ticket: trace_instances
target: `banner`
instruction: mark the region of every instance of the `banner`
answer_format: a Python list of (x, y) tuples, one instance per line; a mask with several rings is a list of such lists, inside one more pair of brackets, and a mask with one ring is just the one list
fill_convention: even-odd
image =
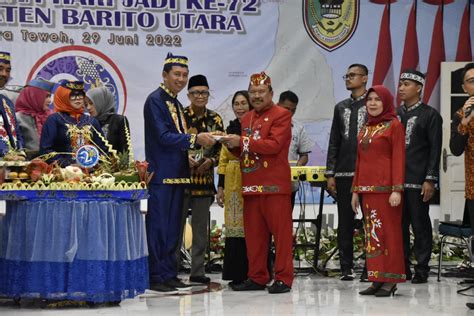
[[(65, 79), (78, 79), (86, 82), (88, 88), (104, 84), (115, 93), (118, 112), (126, 115), (130, 122), (134, 150), (138, 159), (144, 159), (143, 105), (149, 93), (156, 89), (161, 81), (163, 60), (168, 52), (187, 56), (190, 61), (190, 75), (203, 74), (207, 76), (212, 91), (208, 107), (219, 112), (226, 123), (234, 118), (229, 101), (235, 91), (247, 88), (250, 74), (265, 70), (272, 78), (276, 102), (280, 93), (289, 89), (295, 92), (301, 100), (294, 118), (303, 121), (315, 144), (309, 160), (311, 165), (325, 165), (328, 139), (334, 105), (349, 95), (342, 78), (351, 63), (367, 64), (371, 83), (375, 64), (380, 27), (384, 6), (364, 1), (273, 0), (120, 0), (0, 0), (0, 51), (9, 51), (12, 55), (12, 78), (8, 84), (10, 88), (38, 77), (54, 81)], [(392, 48), (392, 67), (399, 70), (403, 51), (403, 43), (412, 1), (398, 1), (390, 5), (390, 28)], [(426, 73), (436, 8), (419, 1), (417, 9), (417, 32), (419, 40), (420, 70)], [(444, 8), (444, 30), (446, 45), (446, 60), (454, 60), (461, 18), (467, 1), (455, 1)], [(185, 90), (178, 97), (185, 107), (189, 104)]]

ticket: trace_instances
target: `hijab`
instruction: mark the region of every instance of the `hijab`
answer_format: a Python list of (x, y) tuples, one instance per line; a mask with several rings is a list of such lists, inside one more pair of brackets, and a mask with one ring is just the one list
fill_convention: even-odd
[(15, 105), (15, 110), (19, 113), (23, 113), (30, 116), (35, 120), (38, 136), (41, 137), (42, 128), (47, 118), (52, 112), (50, 109), (44, 110), (44, 102), (48, 96), (49, 92), (40, 88), (31, 86), (26, 86), (20, 93)]
[(72, 90), (62, 86), (59, 86), (54, 94), (54, 112), (61, 112), (69, 114), (72, 117), (79, 121), (80, 117), (84, 112), (84, 107), (77, 109), (72, 106), (70, 101), (70, 97)]
[(103, 126), (111, 115), (116, 113), (115, 102), (115, 98), (112, 92), (106, 87), (103, 86), (101, 87), (94, 88), (87, 91), (86, 95), (93, 103), (96, 109), (97, 113), (96, 119), (100, 122), (101, 126)]
[(383, 109), (382, 113), (375, 117), (368, 114), (368, 120), (367, 125), (371, 126), (376, 125), (382, 122), (386, 121), (390, 121), (396, 118), (396, 114), (393, 101), (393, 97), (388, 89), (381, 85), (376, 85), (372, 87), (367, 91), (366, 104), (368, 97), (371, 92), (375, 92), (379, 96), (381, 100), (383, 105)]

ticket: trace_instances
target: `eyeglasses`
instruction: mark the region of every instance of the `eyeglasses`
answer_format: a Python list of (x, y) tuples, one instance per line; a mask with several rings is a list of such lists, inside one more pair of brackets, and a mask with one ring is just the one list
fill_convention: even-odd
[(201, 96), (202, 97), (206, 98), (209, 97), (210, 93), (209, 91), (189, 91), (189, 94), (196, 98)]
[(81, 100), (79, 99), (84, 99), (85, 96), (83, 95), (72, 95), (71, 97), (70, 95), (70, 100), (72, 101)]
[(343, 76), (342, 75), (343, 80), (348, 80), (348, 79), (352, 80), (353, 79), (357, 76), (365, 76), (364, 74), (354, 73), (350, 73), (348, 74), (347, 74)]

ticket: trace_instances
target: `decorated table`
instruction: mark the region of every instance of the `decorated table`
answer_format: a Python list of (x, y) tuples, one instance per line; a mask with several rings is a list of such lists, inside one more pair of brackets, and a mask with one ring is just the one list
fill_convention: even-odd
[[(17, 299), (43, 299), (56, 301), (69, 300), (95, 302), (116, 302), (143, 293), (148, 286), (147, 248), (144, 221), (140, 211), (140, 199), (148, 198), (145, 181), (126, 181), (105, 173), (95, 176), (83, 174), (81, 169), (53, 167), (40, 162), (12, 162), (0, 161), (1, 178), (3, 182), (0, 186), (0, 200), (6, 200), (6, 215), (0, 218), (0, 295)], [(34, 170), (41, 170), (39, 174)]]

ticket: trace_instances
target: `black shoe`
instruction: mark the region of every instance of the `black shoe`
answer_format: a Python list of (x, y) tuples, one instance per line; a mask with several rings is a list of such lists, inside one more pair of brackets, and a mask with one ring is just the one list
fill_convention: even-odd
[(342, 271), (341, 275), (340, 280), (345, 281), (351, 281), (355, 279), (355, 275), (351, 268), (351, 270), (343, 271)]
[(168, 294), (174, 294), (178, 293), (178, 289), (176, 288), (163, 283), (153, 283), (151, 284), (150, 285), (150, 290), (158, 292), (160, 292)]
[(189, 280), (192, 282), (196, 283), (209, 284), (211, 280), (209, 277), (203, 276), (190, 276)]
[(429, 281), (427, 281), (428, 277), (417, 273), (415, 273), (415, 275), (411, 281), (411, 283), (415, 284), (419, 284), (426, 283)]
[(272, 285), (268, 287), (268, 292), (271, 294), (275, 294), (286, 293), (291, 291), (291, 287), (288, 286), (283, 282), (279, 280), (276, 280)]
[(164, 283), (166, 285), (170, 287), (176, 288), (176, 289), (184, 291), (186, 290), (190, 290), (192, 289), (192, 285), (186, 284), (184, 283), (179, 279), (175, 277), (176, 278), (171, 279)]
[(360, 277), (360, 282), (369, 282), (368, 278), (368, 274), (366, 268), (364, 268)]
[(395, 296), (395, 292), (397, 291), (397, 287), (395, 283), (389, 290), (387, 290), (381, 287), (374, 295), (377, 297), (384, 297)]
[(234, 287), (243, 283), (243, 281), (234, 281), (236, 280), (229, 282), (228, 285), (229, 288), (234, 289)]
[(474, 309), (474, 303), (466, 303), (466, 306), (470, 309)]
[(407, 269), (406, 272), (406, 278), (407, 282), (408, 280), (412, 280), (412, 273), (410, 269)]
[(374, 282), (370, 287), (364, 290), (359, 292), (360, 295), (375, 295), (378, 290), (382, 287), (383, 283), (381, 282)]
[(261, 285), (254, 282), (250, 279), (248, 279), (246, 280), (240, 284), (238, 284), (234, 285), (232, 289), (235, 291), (252, 291), (265, 290), (266, 286), (265, 285)]

